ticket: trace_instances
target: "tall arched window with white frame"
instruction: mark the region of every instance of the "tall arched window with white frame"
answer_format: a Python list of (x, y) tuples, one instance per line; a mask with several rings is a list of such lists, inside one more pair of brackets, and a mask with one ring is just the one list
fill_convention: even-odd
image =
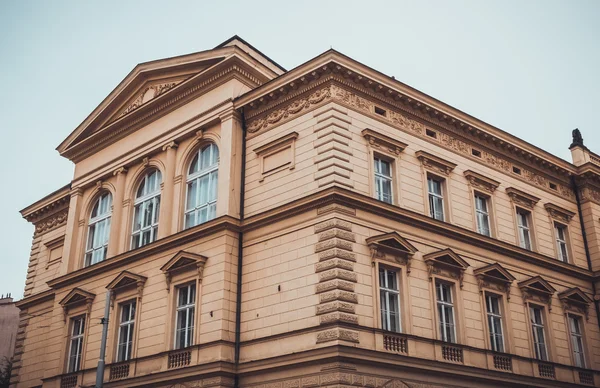
[(160, 193), (161, 175), (160, 171), (154, 169), (145, 175), (138, 188), (134, 205), (134, 213), (131, 248), (135, 249), (157, 240), (160, 203)]
[(189, 228), (211, 220), (216, 217), (217, 190), (219, 158), (219, 152), (217, 146), (212, 143), (201, 148), (194, 157), (189, 168), (187, 180), (187, 191), (185, 213), (185, 228)]
[(108, 192), (103, 192), (96, 201), (90, 215), (90, 219), (88, 225), (88, 233), (85, 254), (85, 266), (87, 266), (106, 260), (110, 229), (112, 210), (112, 195)]

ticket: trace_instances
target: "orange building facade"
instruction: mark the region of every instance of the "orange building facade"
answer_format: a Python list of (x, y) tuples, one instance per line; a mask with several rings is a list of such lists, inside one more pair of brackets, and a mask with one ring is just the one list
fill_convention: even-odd
[(35, 226), (24, 299), (16, 303), (21, 310), (12, 381), (15, 387), (71, 387), (95, 385), (105, 305), (110, 304), (104, 385), (108, 387), (233, 387), (238, 388), (391, 387), (533, 387), (600, 386), (600, 339), (597, 301), (600, 266), (600, 157), (585, 146), (578, 130), (573, 132), (572, 164), (380, 73), (331, 49), (288, 72), (237, 36), (209, 51), (139, 64), (57, 149), (76, 165), (72, 182), (21, 211)]

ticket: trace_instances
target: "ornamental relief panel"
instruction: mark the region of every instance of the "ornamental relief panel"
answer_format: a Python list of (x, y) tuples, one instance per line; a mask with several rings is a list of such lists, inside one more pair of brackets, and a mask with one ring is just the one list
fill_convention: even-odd
[[(426, 135), (426, 130), (428, 126), (399, 112), (388, 109), (385, 116), (375, 114), (375, 104), (370, 100), (359, 95), (336, 84), (332, 83), (312, 93), (308, 97), (302, 98), (284, 107), (270, 113), (265, 117), (252, 120), (248, 126), (248, 132), (253, 133), (266, 129), (282, 120), (291, 118), (328, 100), (339, 102), (352, 108), (375, 116), (381, 120), (385, 120), (406, 131), (417, 135), (429, 141), (435, 141)], [(473, 158), (471, 153), (472, 145), (450, 134), (437, 131), (439, 139), (438, 143), (445, 147), (465, 156)], [(481, 156), (480, 160), (492, 168), (511, 174), (513, 164), (508, 160), (481, 149)], [(519, 165), (522, 172), (521, 178), (526, 182), (530, 182), (547, 191), (550, 182), (547, 178)], [(557, 194), (566, 199), (574, 201), (575, 197), (570, 187), (557, 183)], [(600, 192), (594, 192), (595, 200), (600, 203)]]
[(35, 223), (35, 230), (34, 234), (35, 236), (39, 235), (63, 225), (66, 224), (68, 213), (68, 208), (55, 214), (50, 217)]

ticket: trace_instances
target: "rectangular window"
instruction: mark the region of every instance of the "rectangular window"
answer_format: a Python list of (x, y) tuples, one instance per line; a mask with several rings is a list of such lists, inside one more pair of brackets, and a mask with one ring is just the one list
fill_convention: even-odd
[(569, 327), (573, 354), (575, 366), (582, 368), (586, 367), (585, 361), (584, 350), (584, 345), (582, 327), (582, 322), (580, 317), (573, 315), (569, 314), (568, 317)]
[(454, 310), (451, 285), (441, 282), (436, 282), (436, 289), (438, 314), (440, 329), (440, 337), (442, 341), (456, 343), (456, 338)]
[(181, 349), (192, 345), (193, 343), (195, 308), (196, 283), (192, 283), (178, 288), (177, 291), (176, 327), (175, 338), (175, 349)]
[(396, 332), (401, 332), (400, 307), (399, 296), (398, 275), (396, 271), (380, 267), (379, 270), (380, 296), (382, 327), (385, 330)]
[(530, 227), (530, 221), (529, 219), (530, 213), (522, 209), (517, 209), (516, 214), (519, 239), (519, 243), (520, 247), (526, 249), (531, 250), (532, 248), (531, 242)]
[(136, 306), (135, 300), (121, 305), (121, 312), (118, 335), (117, 358), (117, 362), (126, 361), (131, 359), (133, 343), (134, 330)]
[(543, 319), (543, 308), (535, 306), (530, 306), (530, 316), (533, 338), (534, 344), (535, 358), (544, 361), (548, 361), (548, 357), (546, 345), (545, 340), (545, 331)]
[(391, 162), (375, 157), (374, 160), (375, 180), (375, 184), (376, 198), (381, 201), (392, 204), (393, 203), (392, 194), (392, 175)]
[(491, 349), (498, 352), (504, 352), (504, 345), (502, 323), (502, 316), (500, 306), (501, 300), (498, 296), (490, 294), (486, 294), (486, 300), (487, 316), (490, 339)]
[(490, 221), (489, 213), (488, 208), (488, 198), (485, 197), (479, 194), (475, 194), (475, 206), (477, 227), (477, 231), (481, 234), (487, 236), (491, 236)]
[(567, 236), (567, 230), (566, 226), (556, 223), (555, 224), (555, 235), (558, 254), (558, 259), (566, 263), (568, 262)]
[(430, 217), (439, 220), (444, 221), (444, 206), (443, 204), (444, 200), (442, 187), (443, 183), (443, 180), (428, 176), (427, 180), (428, 186), (428, 193)]
[(84, 316), (71, 319), (71, 329), (69, 356), (68, 373), (76, 372), (81, 369), (81, 361), (82, 355), (85, 326), (85, 318)]

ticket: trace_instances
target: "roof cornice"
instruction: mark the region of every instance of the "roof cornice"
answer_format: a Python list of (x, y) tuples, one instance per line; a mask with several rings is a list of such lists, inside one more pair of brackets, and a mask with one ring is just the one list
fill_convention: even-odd
[(574, 165), (514, 136), (429, 96), (411, 87), (366, 66), (334, 50), (329, 50), (324, 53), (234, 100), (236, 108), (248, 106), (246, 117), (251, 118), (277, 106), (279, 100), (289, 100), (284, 97), (303, 89), (309, 84), (321, 80), (329, 74), (335, 74), (370, 91), (372, 95), (391, 105), (395, 106), (420, 118), (444, 127), (451, 127), (464, 136), (501, 152), (528, 165), (535, 164), (539, 169), (546, 170), (549, 174), (567, 177), (576, 171)]
[(23, 218), (25, 218), (28, 222), (35, 223), (55, 213), (68, 207), (70, 197), (71, 185), (68, 184), (55, 191), (32, 204), (21, 210), (20, 212)]
[(154, 99), (103, 127), (97, 129), (84, 139), (59, 150), (62, 155), (76, 162), (109, 145), (131, 132), (188, 102), (199, 94), (211, 89), (230, 79), (235, 78), (253, 88), (270, 79), (255, 67), (250, 65), (244, 57), (248, 55), (243, 53), (239, 55), (233, 55), (181, 83)]

